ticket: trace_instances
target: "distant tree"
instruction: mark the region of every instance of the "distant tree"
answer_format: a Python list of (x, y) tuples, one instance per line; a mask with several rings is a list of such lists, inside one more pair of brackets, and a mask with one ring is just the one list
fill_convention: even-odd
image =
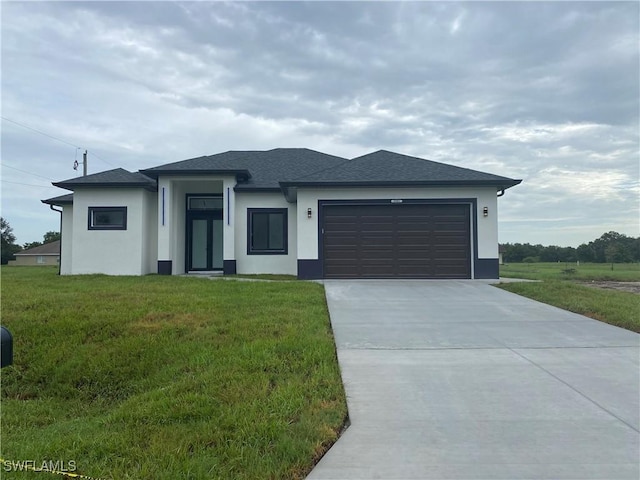
[(514, 262), (516, 263), (524, 261), (525, 258), (538, 258), (538, 262), (542, 251), (545, 248), (541, 245), (532, 245), (528, 243), (523, 244), (519, 243), (511, 244), (508, 243), (503, 245), (504, 249), (503, 256), (505, 262)]
[(617, 242), (613, 242), (608, 245), (605, 249), (605, 259), (607, 263), (626, 263), (631, 261), (631, 256), (629, 251), (627, 251), (621, 243)]
[(0, 231), (1, 241), (5, 244), (12, 244), (15, 242), (16, 238), (13, 233), (13, 229), (9, 224), (7, 220), (0, 216)]
[(612, 231), (604, 234), (599, 238), (588, 243), (580, 245), (576, 251), (577, 256), (579, 261), (599, 263), (609, 262), (613, 257), (614, 263), (623, 262), (636, 262), (640, 261), (640, 237), (634, 238)]
[(44, 234), (44, 240), (43, 242), (44, 244), (53, 242), (54, 241), (60, 240), (61, 236), (60, 232), (50, 231)]
[(26, 250), (37, 247), (42, 245), (42, 242), (34, 241), (36, 242), (29, 242), (24, 244), (22, 248), (25, 250)]
[(560, 256), (559, 260), (563, 262), (573, 262), (577, 261), (577, 253), (575, 248), (573, 247), (564, 247), (560, 248)]
[(25, 243), (23, 246), (23, 249), (26, 250), (52, 242), (60, 239), (60, 232), (48, 231), (50, 232), (45, 233), (43, 237), (43, 241), (41, 242), (37, 241)]
[(557, 262), (561, 260), (561, 251), (560, 247), (556, 246), (550, 246), (541, 248), (540, 257), (541, 262)]
[(503, 258), (505, 262), (530, 262), (534, 261), (551, 262), (576, 262), (574, 261), (601, 263), (610, 262), (613, 258), (613, 263), (640, 262), (640, 237), (634, 238), (611, 230), (587, 244), (581, 244), (578, 248), (569, 247), (534, 245), (527, 243), (502, 244), (503, 252)]
[(13, 234), (13, 230), (8, 221), (1, 217), (0, 218), (0, 239), (1, 243), (0, 247), (1, 253), (1, 264), (7, 264), (9, 260), (15, 259), (14, 254), (20, 251), (21, 247), (15, 244), (16, 236)]
[(592, 244), (593, 242), (588, 243), (590, 244), (582, 244), (576, 249), (576, 253), (579, 261), (586, 262), (595, 262), (595, 252)]

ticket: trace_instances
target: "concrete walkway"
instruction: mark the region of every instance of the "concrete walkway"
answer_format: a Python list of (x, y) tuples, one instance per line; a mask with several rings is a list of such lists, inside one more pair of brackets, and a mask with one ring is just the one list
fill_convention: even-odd
[(505, 292), (482, 281), (372, 281), (325, 281), (325, 287), (352, 424), (307, 478), (311, 479), (640, 479), (640, 398), (639, 335)]

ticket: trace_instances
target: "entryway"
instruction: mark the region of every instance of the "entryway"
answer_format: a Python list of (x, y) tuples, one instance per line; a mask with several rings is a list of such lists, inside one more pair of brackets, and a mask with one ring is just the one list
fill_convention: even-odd
[(223, 220), (222, 197), (188, 196), (187, 204), (186, 271), (221, 271), (223, 267)]

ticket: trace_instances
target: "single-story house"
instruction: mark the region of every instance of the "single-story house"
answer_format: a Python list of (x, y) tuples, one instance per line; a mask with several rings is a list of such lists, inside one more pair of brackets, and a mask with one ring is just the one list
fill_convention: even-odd
[(39, 266), (58, 265), (60, 258), (60, 248), (61, 244), (60, 239), (52, 242), (47, 243), (25, 250), (19, 252), (15, 254), (15, 260), (9, 261), (9, 265), (26, 266)]
[(497, 198), (522, 181), (382, 150), (352, 159), (346, 159), (303, 148), (280, 148), (267, 151), (232, 151), (175, 162), (135, 172), (117, 169), (53, 183), (74, 193), (42, 201), (52, 207), (60, 207), (62, 240), (61, 274), (85, 274), (140, 275), (152, 273), (172, 275), (215, 270), (224, 274), (290, 274), (302, 279), (339, 278), (498, 278)]

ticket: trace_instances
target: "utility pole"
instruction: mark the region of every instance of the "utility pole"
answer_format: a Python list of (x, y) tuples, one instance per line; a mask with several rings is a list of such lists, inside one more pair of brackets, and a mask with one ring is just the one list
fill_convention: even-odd
[[(87, 155), (88, 153), (86, 149), (83, 154), (83, 176), (87, 176)], [(77, 160), (74, 161), (73, 170), (77, 170), (79, 165)]]

